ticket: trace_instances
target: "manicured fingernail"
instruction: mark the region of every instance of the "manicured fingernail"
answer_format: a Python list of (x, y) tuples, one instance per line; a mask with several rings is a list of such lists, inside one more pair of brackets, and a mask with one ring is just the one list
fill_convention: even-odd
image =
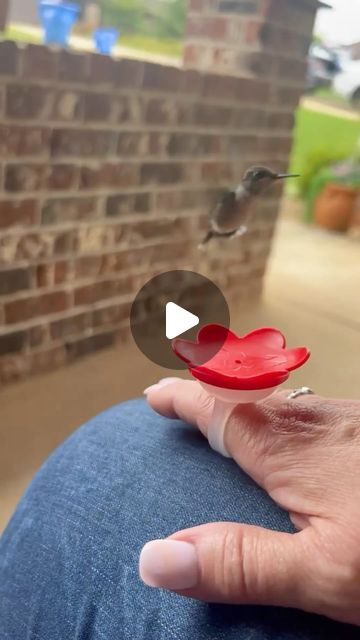
[(191, 544), (186, 542), (171, 540), (157, 540), (147, 543), (143, 548), (140, 557), (139, 566), (139, 570), (141, 578), (147, 586), (176, 590), (187, 589), (196, 586), (198, 579), (198, 561), (195, 547)]
[(162, 379), (159, 382), (146, 388), (143, 393), (146, 395), (151, 391), (155, 390), (177, 381), (180, 379), (178, 378), (173, 377), (170, 377)]

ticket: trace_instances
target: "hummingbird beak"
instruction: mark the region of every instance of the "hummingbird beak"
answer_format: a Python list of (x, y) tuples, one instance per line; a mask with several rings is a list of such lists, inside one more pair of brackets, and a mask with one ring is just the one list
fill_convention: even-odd
[(275, 178), (276, 180), (280, 179), (291, 178), (300, 177), (300, 174), (277, 174)]

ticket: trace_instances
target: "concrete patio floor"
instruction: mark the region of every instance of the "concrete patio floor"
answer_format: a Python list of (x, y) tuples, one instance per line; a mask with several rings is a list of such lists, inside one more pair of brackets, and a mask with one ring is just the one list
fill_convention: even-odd
[[(287, 336), (289, 345), (306, 344), (312, 351), (312, 358), (304, 368), (292, 375), (291, 387), (305, 384), (314, 388), (318, 393), (331, 396), (360, 398), (360, 245), (348, 238), (305, 226), (293, 220), (282, 219), (279, 224), (261, 303), (250, 309), (239, 309), (232, 327), (241, 333), (262, 325), (278, 326)], [(80, 424), (110, 405), (141, 394), (146, 385), (172, 373), (148, 362), (133, 344), (105, 351), (82, 360), (67, 368), (5, 388), (0, 395), (0, 529), (4, 527), (25, 487), (46, 456), (70, 433)], [(126, 376), (123, 366), (126, 361)]]

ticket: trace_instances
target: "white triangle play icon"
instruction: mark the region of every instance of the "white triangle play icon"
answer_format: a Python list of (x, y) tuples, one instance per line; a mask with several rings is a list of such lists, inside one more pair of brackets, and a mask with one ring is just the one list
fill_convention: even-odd
[(200, 320), (198, 317), (175, 303), (170, 302), (166, 304), (166, 337), (169, 339), (173, 339), (199, 324)]

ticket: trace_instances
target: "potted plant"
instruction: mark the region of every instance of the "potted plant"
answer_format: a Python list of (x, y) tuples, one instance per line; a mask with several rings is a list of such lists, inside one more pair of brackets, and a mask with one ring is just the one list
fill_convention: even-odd
[(78, 18), (80, 11), (79, 5), (75, 3), (61, 3), (55, 0), (41, 0), (39, 4), (39, 10), (40, 18), (44, 31), (44, 40), (45, 44), (57, 44), (64, 47), (68, 45), (71, 30)]
[(330, 230), (342, 232), (348, 229), (352, 217), (357, 196), (357, 188), (349, 185), (335, 182), (328, 182), (325, 186), (316, 200), (314, 212), (314, 220), (316, 224)]

